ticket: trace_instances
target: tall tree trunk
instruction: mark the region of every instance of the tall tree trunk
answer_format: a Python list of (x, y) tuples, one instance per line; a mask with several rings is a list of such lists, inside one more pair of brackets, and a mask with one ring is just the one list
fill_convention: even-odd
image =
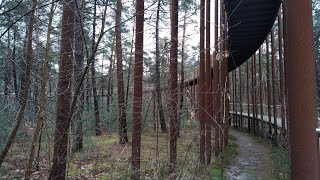
[(135, 28), (133, 27), (132, 31), (133, 33), (131, 43), (131, 48), (129, 62), (128, 72), (127, 79), (126, 95), (125, 106), (126, 110), (127, 108), (129, 94), (130, 82), (131, 77), (130, 79), (131, 73), (132, 60), (133, 56), (132, 57), (133, 53), (133, 49), (134, 37)]
[(184, 68), (184, 61), (185, 55), (184, 57), (185, 51), (185, 43), (186, 25), (186, 20), (187, 10), (185, 10), (184, 15), (183, 33), (182, 42), (181, 59), (181, 72), (180, 77), (181, 75), (180, 88), (180, 101), (179, 106), (178, 123), (178, 131), (177, 129), (178, 136), (180, 135), (181, 123), (181, 118), (183, 106), (184, 96), (184, 75), (185, 77)]
[[(74, 72), (75, 82), (79, 82), (84, 61), (84, 47), (83, 26), (83, 15), (82, 15), (84, 7), (84, 0), (77, 0), (76, 3), (76, 8), (75, 13), (76, 11), (75, 26), (75, 37), (74, 35), (75, 41), (75, 53), (74, 51), (75, 58), (75, 62), (76, 64), (74, 68)], [(82, 115), (84, 108), (84, 94), (83, 85), (81, 85), (80, 96), (80, 101), (78, 106), (78, 110), (75, 115), (75, 127), (74, 131), (75, 135), (75, 139), (72, 151), (74, 152), (78, 152), (82, 150), (83, 148), (83, 119)]]
[[(41, 69), (40, 63), (40, 59), (39, 54), (40, 53), (39, 48), (39, 42), (40, 44), (39, 37), (39, 22), (37, 22), (36, 25), (35, 29), (36, 37), (36, 41), (35, 54), (36, 52), (35, 59), (35, 66), (33, 74), (34, 74), (34, 89), (33, 93), (34, 97), (34, 103), (37, 104), (38, 104), (39, 94), (39, 84), (40, 78), (39, 80), (40, 73), (39, 73)], [(37, 114), (38, 108), (36, 106), (35, 111)], [(37, 16), (38, 19), (39, 17), (39, 15), (35, 15)]]
[(165, 122), (164, 109), (162, 103), (161, 87), (160, 72), (160, 59), (159, 40), (159, 27), (160, 9), (160, 5), (161, 1), (159, 0), (158, 1), (157, 9), (156, 28), (156, 64), (155, 68), (156, 74), (156, 91), (158, 107), (160, 122), (160, 124), (161, 132), (166, 133), (167, 133), (166, 120)]
[[(59, 93), (57, 105), (57, 118), (55, 136), (55, 142), (53, 158), (53, 164), (50, 172), (49, 179), (65, 179), (66, 163), (67, 148), (68, 136), (68, 132), (71, 120), (74, 113), (75, 108), (78, 97), (79, 96), (81, 87), (89, 70), (91, 64), (97, 51), (98, 45), (100, 43), (104, 33), (107, 6), (108, 2), (106, 2), (103, 14), (102, 19), (100, 34), (97, 40), (97, 42), (91, 55), (87, 60), (87, 62), (80, 76), (79, 81), (75, 89), (74, 95), (70, 104), (70, 99), (64, 97), (71, 95), (70, 87), (66, 87), (67, 83), (70, 83), (71, 78), (70, 74), (63, 74), (67, 68), (61, 69), (59, 72), (58, 92)], [(67, 60), (68, 64), (72, 65), (72, 41), (67, 37), (71, 37), (73, 41), (73, 34), (74, 36), (73, 24), (65, 24), (69, 21), (74, 23), (74, 4), (72, 0), (68, 0), (64, 6), (63, 12), (62, 25), (62, 29), (61, 36), (66, 38), (62, 38), (63, 40), (61, 43), (61, 56), (61, 65), (58, 67), (65, 67), (66, 63), (62, 60)], [(72, 66), (67, 66), (69, 71), (71, 71)], [(66, 102), (68, 106), (61, 103)], [(59, 87), (69, 88), (67, 89), (63, 89)], [(61, 93), (62, 92), (64, 93), (62, 98)]]
[(133, 113), (132, 136), (132, 159), (131, 163), (132, 167), (132, 175), (131, 179), (138, 180), (140, 179), (140, 166), (141, 144), (141, 124), (142, 116), (142, 90), (143, 68), (143, 43), (144, 9), (144, 0), (136, 0), (136, 29), (135, 52), (135, 56), (134, 79), (134, 88), (133, 109)]
[(113, 66), (114, 62), (113, 58), (115, 38), (113, 38), (113, 41), (111, 49), (111, 55), (109, 61), (110, 59), (109, 72), (109, 76), (107, 88), (107, 112), (111, 111), (109, 106), (111, 101), (112, 101), (113, 89)]
[(5, 157), (14, 141), (17, 132), (19, 128), (24, 115), (25, 110), (28, 99), (30, 82), (30, 78), (32, 61), (32, 38), (33, 28), (35, 20), (34, 13), (37, 4), (37, 0), (33, 0), (32, 7), (32, 11), (30, 14), (30, 20), (28, 25), (27, 38), (28, 39), (27, 44), (26, 61), (25, 82), (23, 92), (22, 94), (21, 105), (15, 119), (15, 124), (10, 133), (7, 139), (6, 144), (0, 155), (0, 167)]
[(177, 160), (177, 114), (178, 88), (177, 67), (177, 63), (178, 41), (178, 0), (171, 0), (171, 39), (170, 60), (170, 96), (171, 94), (170, 103), (170, 138), (169, 142), (170, 146), (170, 171), (174, 171), (176, 166)]
[(10, 83), (9, 76), (10, 67), (9, 64), (11, 57), (11, 52), (10, 41), (11, 43), (10, 36), (10, 31), (8, 31), (8, 37), (7, 41), (8, 39), (7, 48), (7, 58), (4, 63), (4, 69), (5, 67), (4, 74), (4, 93), (6, 101), (8, 100), (9, 92)]
[(16, 58), (15, 60), (16, 56), (16, 37), (17, 33), (16, 31), (18, 30), (14, 29), (13, 45), (12, 60), (12, 69), (13, 81), (14, 85), (13, 83), (15, 95), (15, 99), (18, 100), (19, 95), (18, 94), (18, 90), (17, 77), (16, 64), (15, 62)]
[(115, 27), (116, 35), (116, 49), (117, 65), (117, 69), (118, 89), (118, 113), (119, 133), (119, 143), (123, 145), (127, 143), (128, 141), (126, 123), (126, 117), (124, 97), (124, 90), (122, 62), (122, 52), (121, 31), (121, 20), (122, 4), (122, 0), (117, 0), (116, 21), (116, 29)]
[(32, 141), (31, 146), (27, 168), (25, 175), (25, 179), (30, 179), (30, 177), (32, 170), (32, 166), (34, 157), (36, 142), (39, 136), (39, 134), (43, 125), (45, 113), (46, 99), (46, 87), (48, 76), (49, 62), (50, 56), (50, 42), (51, 44), (50, 38), (52, 22), (53, 16), (54, 6), (54, 0), (53, 0), (51, 5), (49, 19), (47, 34), (46, 45), (46, 50), (45, 63), (44, 67), (43, 72), (41, 87), (41, 96), (39, 112), (37, 117), (36, 128), (33, 137)]
[(63, 8), (61, 30), (60, 55), (59, 68), (58, 91), (57, 101), (56, 106), (56, 122), (54, 144), (53, 158), (53, 162), (49, 176), (49, 179), (65, 179), (66, 167), (67, 156), (68, 148), (67, 146), (68, 142), (68, 131), (70, 123), (69, 119), (69, 112), (71, 101), (71, 88), (70, 86), (72, 74), (72, 69), (73, 49), (72, 45), (74, 40), (74, 20), (75, 16), (74, 11), (74, 0), (65, 0)]
[[(95, 58), (92, 62), (91, 68), (92, 82), (93, 97), (94, 101), (94, 106), (95, 124), (95, 132), (97, 136), (100, 136), (101, 134), (100, 122), (99, 111), (99, 105), (98, 101), (97, 92), (95, 76)], [(94, 3), (94, 12), (93, 25), (93, 29), (92, 46), (92, 52), (93, 52), (95, 45), (95, 38), (96, 20), (96, 12), (97, 0), (95, 0)]]
[[(20, 68), (21, 70), (19, 74), (20, 78), (20, 82), (19, 95), (19, 103), (21, 107), (23, 99), (23, 94), (26, 84), (26, 65), (27, 67), (26, 60), (27, 62), (26, 55), (24, 55), (20, 62)], [(27, 25), (26, 30), (26, 35), (25, 33), (23, 52), (25, 54), (27, 54), (27, 50), (28, 34), (28, 28), (29, 28)], [(30, 70), (31, 72), (31, 69)]]

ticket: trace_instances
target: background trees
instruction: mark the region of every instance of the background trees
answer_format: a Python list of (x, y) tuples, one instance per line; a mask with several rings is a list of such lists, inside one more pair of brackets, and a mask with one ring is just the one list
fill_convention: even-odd
[[(100, 157), (93, 164), (95, 172), (100, 171), (99, 163), (122, 164), (113, 168), (121, 170), (122, 174), (129, 173), (128, 166), (120, 166), (131, 161), (135, 176), (139, 178), (139, 169), (153, 168), (154, 172), (162, 172), (164, 164), (181, 165), (181, 149), (186, 150), (186, 164), (192, 162), (189, 152), (197, 152), (198, 148), (192, 139), (198, 139), (192, 132), (198, 132), (197, 107), (190, 108), (192, 101), (191, 90), (183, 89), (183, 84), (187, 79), (183, 75), (190, 75), (199, 63), (200, 48), (199, 43), (199, 2), (194, 0), (174, 1), (174, 6), (170, 6), (171, 1), (161, 0), (145, 1), (144, 8), (139, 1), (103, 0), (74, 1), (48, 2), (44, 0), (25, 0), (0, 1), (0, 148), (2, 152), (1, 161), (6, 162), (5, 167), (11, 169), (8, 165), (19, 153), (22, 157), (22, 169), (26, 169), (28, 159), (28, 171), (20, 174), (32, 177), (35, 171), (49, 169), (52, 163), (51, 177), (76, 177), (75, 169), (90, 169), (86, 166), (92, 156)], [(314, 29), (317, 63), (319, 58), (319, 3), (314, 1)], [(171, 134), (159, 134), (156, 127), (154, 132), (150, 127), (154, 124), (165, 133), (170, 122)], [(181, 141), (188, 143), (188, 148), (176, 142), (178, 138), (175, 127), (181, 130)], [(109, 162), (99, 162), (114, 154), (120, 155)], [(107, 150), (100, 147), (112, 147), (112, 153), (99, 155)], [(55, 2), (53, 17), (49, 15)], [(133, 152), (127, 152), (133, 143)], [(148, 153), (153, 159), (145, 160)], [(171, 150), (167, 152), (169, 139)], [(87, 160), (83, 166), (81, 157)], [(170, 23), (174, 34), (171, 36)], [(22, 145), (28, 150), (19, 149)], [(170, 11), (174, 22), (170, 20)], [(140, 21), (136, 22), (136, 13)], [(276, 48), (279, 40), (275, 39)], [(178, 105), (181, 109), (176, 113)], [(119, 149), (118, 144), (124, 145)], [(266, 63), (265, 56), (262, 63)], [(126, 157), (127, 153), (133, 157)], [(214, 49), (212, 45), (207, 48)], [(156, 105), (152, 106), (155, 99)], [(48, 22), (52, 18), (52, 24)], [(152, 95), (155, 90), (156, 96)], [(137, 10), (136, 6), (142, 9)]]

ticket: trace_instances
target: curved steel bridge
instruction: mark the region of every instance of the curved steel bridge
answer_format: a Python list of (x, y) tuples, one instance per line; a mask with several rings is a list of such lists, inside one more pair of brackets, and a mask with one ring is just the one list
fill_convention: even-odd
[[(191, 104), (198, 111), (200, 124), (205, 124), (201, 127), (206, 127), (206, 123), (210, 122), (208, 115), (202, 114), (211, 114), (212, 120), (215, 125), (215, 146), (219, 148), (222, 134), (227, 142), (228, 138), (228, 129), (230, 125), (242, 129), (247, 128), (248, 132), (274, 139), (276, 144), (280, 138), (289, 137), (291, 165), (291, 179), (317, 179), (320, 170), (319, 159), (319, 145), (316, 132), (317, 120), (315, 81), (315, 69), (312, 27), (312, 9), (311, 0), (261, 0), (221, 0), (225, 3), (220, 3), (220, 9), (225, 10), (226, 16), (216, 11), (216, 17), (219, 17), (223, 25), (220, 26), (220, 40), (216, 40), (217, 52), (220, 56), (213, 57), (213, 68), (211, 61), (200, 59), (200, 69), (185, 81), (184, 86), (187, 90)], [(201, 133), (206, 134), (207, 130), (199, 128)], [(211, 72), (209, 67), (205, 69), (206, 65), (211, 66)], [(246, 62), (246, 66), (240, 66)], [(244, 84), (242, 78), (246, 79)]]
[(225, 5), (227, 14), (228, 30), (228, 49), (229, 53), (228, 62), (228, 72), (233, 70), (242, 64), (252, 56), (259, 48), (267, 37), (273, 25), (278, 13), (281, 4), (281, 0), (225, 0)]

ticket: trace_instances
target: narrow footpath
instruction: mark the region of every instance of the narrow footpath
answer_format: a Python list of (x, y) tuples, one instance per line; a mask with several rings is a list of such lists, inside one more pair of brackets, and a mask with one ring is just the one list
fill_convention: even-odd
[(227, 176), (227, 180), (269, 180), (271, 176), (272, 170), (272, 166), (270, 161), (268, 158), (269, 153), (269, 149), (261, 144), (257, 143), (255, 139), (249, 135), (245, 133), (233, 130), (229, 133), (236, 137), (236, 142), (239, 147), (239, 154), (233, 161), (230, 166), (226, 168)]

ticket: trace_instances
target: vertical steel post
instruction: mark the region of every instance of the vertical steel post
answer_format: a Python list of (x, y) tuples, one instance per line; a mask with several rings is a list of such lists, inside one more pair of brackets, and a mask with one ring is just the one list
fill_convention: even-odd
[(210, 28), (211, 24), (210, 19), (210, 0), (206, 0), (206, 62), (205, 89), (206, 93), (205, 102), (205, 111), (206, 118), (205, 133), (205, 138), (206, 142), (205, 143), (206, 159), (206, 163), (210, 164), (211, 158), (211, 126), (212, 106), (212, 96), (211, 89), (212, 91), (211, 84), (211, 66), (210, 45)]
[(274, 133), (273, 137), (276, 143), (277, 137), (277, 128), (278, 130), (277, 123), (277, 112), (276, 105), (277, 107), (277, 102), (276, 85), (277, 87), (276, 80), (276, 67), (275, 46), (274, 30), (274, 26), (271, 31), (271, 41), (272, 59), (272, 96), (273, 110), (274, 126)]
[(282, 15), (281, 11), (281, 7), (278, 14), (278, 33), (279, 49), (279, 53), (280, 79), (280, 97), (281, 115), (281, 132), (283, 136), (286, 130), (285, 127), (286, 126), (285, 119), (285, 99), (284, 80), (284, 72), (283, 51), (283, 30), (282, 32), (283, 27), (282, 23), (283, 23), (281, 15)]
[(264, 118), (263, 114), (264, 116), (263, 107), (263, 71), (262, 66), (263, 68), (262, 61), (262, 50), (260, 46), (259, 51), (259, 85), (260, 89), (259, 87), (260, 94), (259, 92), (260, 98), (259, 102), (260, 104), (260, 110), (261, 124), (261, 128), (262, 134), (264, 137), (264, 121), (263, 116)]
[(236, 126), (235, 121), (236, 117), (235, 119), (236, 116), (235, 109), (235, 95), (236, 97), (235, 88), (235, 78), (234, 74), (235, 76), (235, 71), (232, 71), (232, 104), (233, 118), (232, 116), (233, 120), (233, 124), (235, 128)]
[(250, 95), (249, 91), (250, 93), (249, 84), (249, 59), (246, 64), (246, 73), (247, 77), (246, 81), (247, 85), (247, 103), (248, 119), (248, 131), (250, 134), (251, 129), (250, 116)]
[(254, 69), (253, 67), (254, 75), (254, 90), (253, 88), (254, 96), (254, 114), (255, 116), (254, 117), (255, 121), (254, 130), (256, 134), (258, 130), (259, 132), (259, 128), (258, 113), (257, 98), (257, 90), (258, 92), (257, 86), (258, 88), (256, 80), (257, 79), (256, 75), (257, 77), (256, 58), (256, 54), (255, 52), (254, 59), (254, 63), (253, 61)]
[(219, 44), (218, 39), (218, 18), (219, 20), (218, 11), (218, 7), (219, 5), (218, 0), (215, 0), (215, 41), (215, 48), (213, 62), (213, 87), (212, 86), (213, 92), (213, 100), (214, 106), (213, 108), (215, 132), (215, 153), (216, 157), (219, 153), (220, 147), (220, 126), (219, 128), (220, 122), (220, 116), (219, 112), (220, 106), (220, 101), (219, 78), (219, 62), (217, 58), (219, 46), (217, 45)]
[(267, 78), (266, 76), (267, 84), (267, 98), (268, 108), (267, 106), (268, 110), (268, 116), (269, 120), (268, 122), (269, 126), (268, 124), (268, 129), (269, 137), (271, 137), (272, 133), (272, 124), (271, 120), (272, 122), (271, 107), (271, 94), (270, 90), (271, 92), (270, 81), (270, 62), (269, 45), (269, 39), (268, 41), (269, 35), (266, 39), (266, 58), (267, 74)]
[(239, 72), (238, 70), (239, 74), (239, 99), (240, 105), (239, 103), (240, 107), (240, 112), (239, 123), (239, 127), (242, 128), (242, 121), (243, 119), (242, 117), (243, 113), (242, 115), (243, 111), (243, 107), (242, 102), (243, 104), (242, 97), (242, 74), (241, 69), (242, 71), (242, 67), (240, 64), (239, 68)]
[(199, 55), (200, 53), (200, 58), (199, 87), (199, 110), (200, 130), (200, 163), (204, 164), (205, 162), (205, 130), (206, 122), (205, 101), (205, 90), (206, 92), (205, 85), (205, 51), (204, 47), (205, 43), (205, 0), (200, 0), (200, 50)]
[(238, 127), (238, 123), (237, 121), (238, 117), (237, 110), (237, 69), (235, 69), (234, 72), (234, 87), (233, 85), (234, 89), (234, 93), (235, 93), (234, 99), (235, 103), (235, 107), (234, 111), (236, 115), (235, 118), (235, 127)]
[(220, 146), (224, 146), (228, 144), (228, 140), (229, 122), (229, 107), (228, 102), (229, 104), (228, 95), (228, 59), (226, 55), (227, 55), (227, 30), (226, 15), (225, 11), (224, 2), (225, 1), (221, 0), (221, 13), (220, 11), (221, 19), (221, 47), (222, 53), (221, 51), (222, 59), (220, 83), (220, 87), (222, 87), (221, 91), (222, 93), (222, 101), (223, 105), (222, 112), (222, 116), (224, 117), (222, 123), (221, 123), (224, 128), (223, 129), (224, 134), (223, 135), (223, 144)]
[(252, 106), (252, 115), (253, 113), (252, 118), (253, 132), (255, 135), (256, 131), (256, 120), (255, 116), (256, 118), (255, 109), (255, 80), (254, 76), (255, 77), (254, 73), (255, 65), (255, 58), (256, 55), (255, 52), (251, 59), (251, 86), (252, 84), (251, 90)]
[(312, 0), (307, 0), (303, 1), (299, 0), (286, 1), (287, 8), (286, 37), (287, 48), (286, 75), (286, 80), (288, 91), (289, 129), (291, 168), (291, 180), (299, 180), (303, 179), (314, 180), (319, 179), (318, 172), (318, 160), (317, 141), (319, 140), (316, 133), (317, 121), (317, 109), (316, 78), (314, 56), (313, 29), (312, 20)]

